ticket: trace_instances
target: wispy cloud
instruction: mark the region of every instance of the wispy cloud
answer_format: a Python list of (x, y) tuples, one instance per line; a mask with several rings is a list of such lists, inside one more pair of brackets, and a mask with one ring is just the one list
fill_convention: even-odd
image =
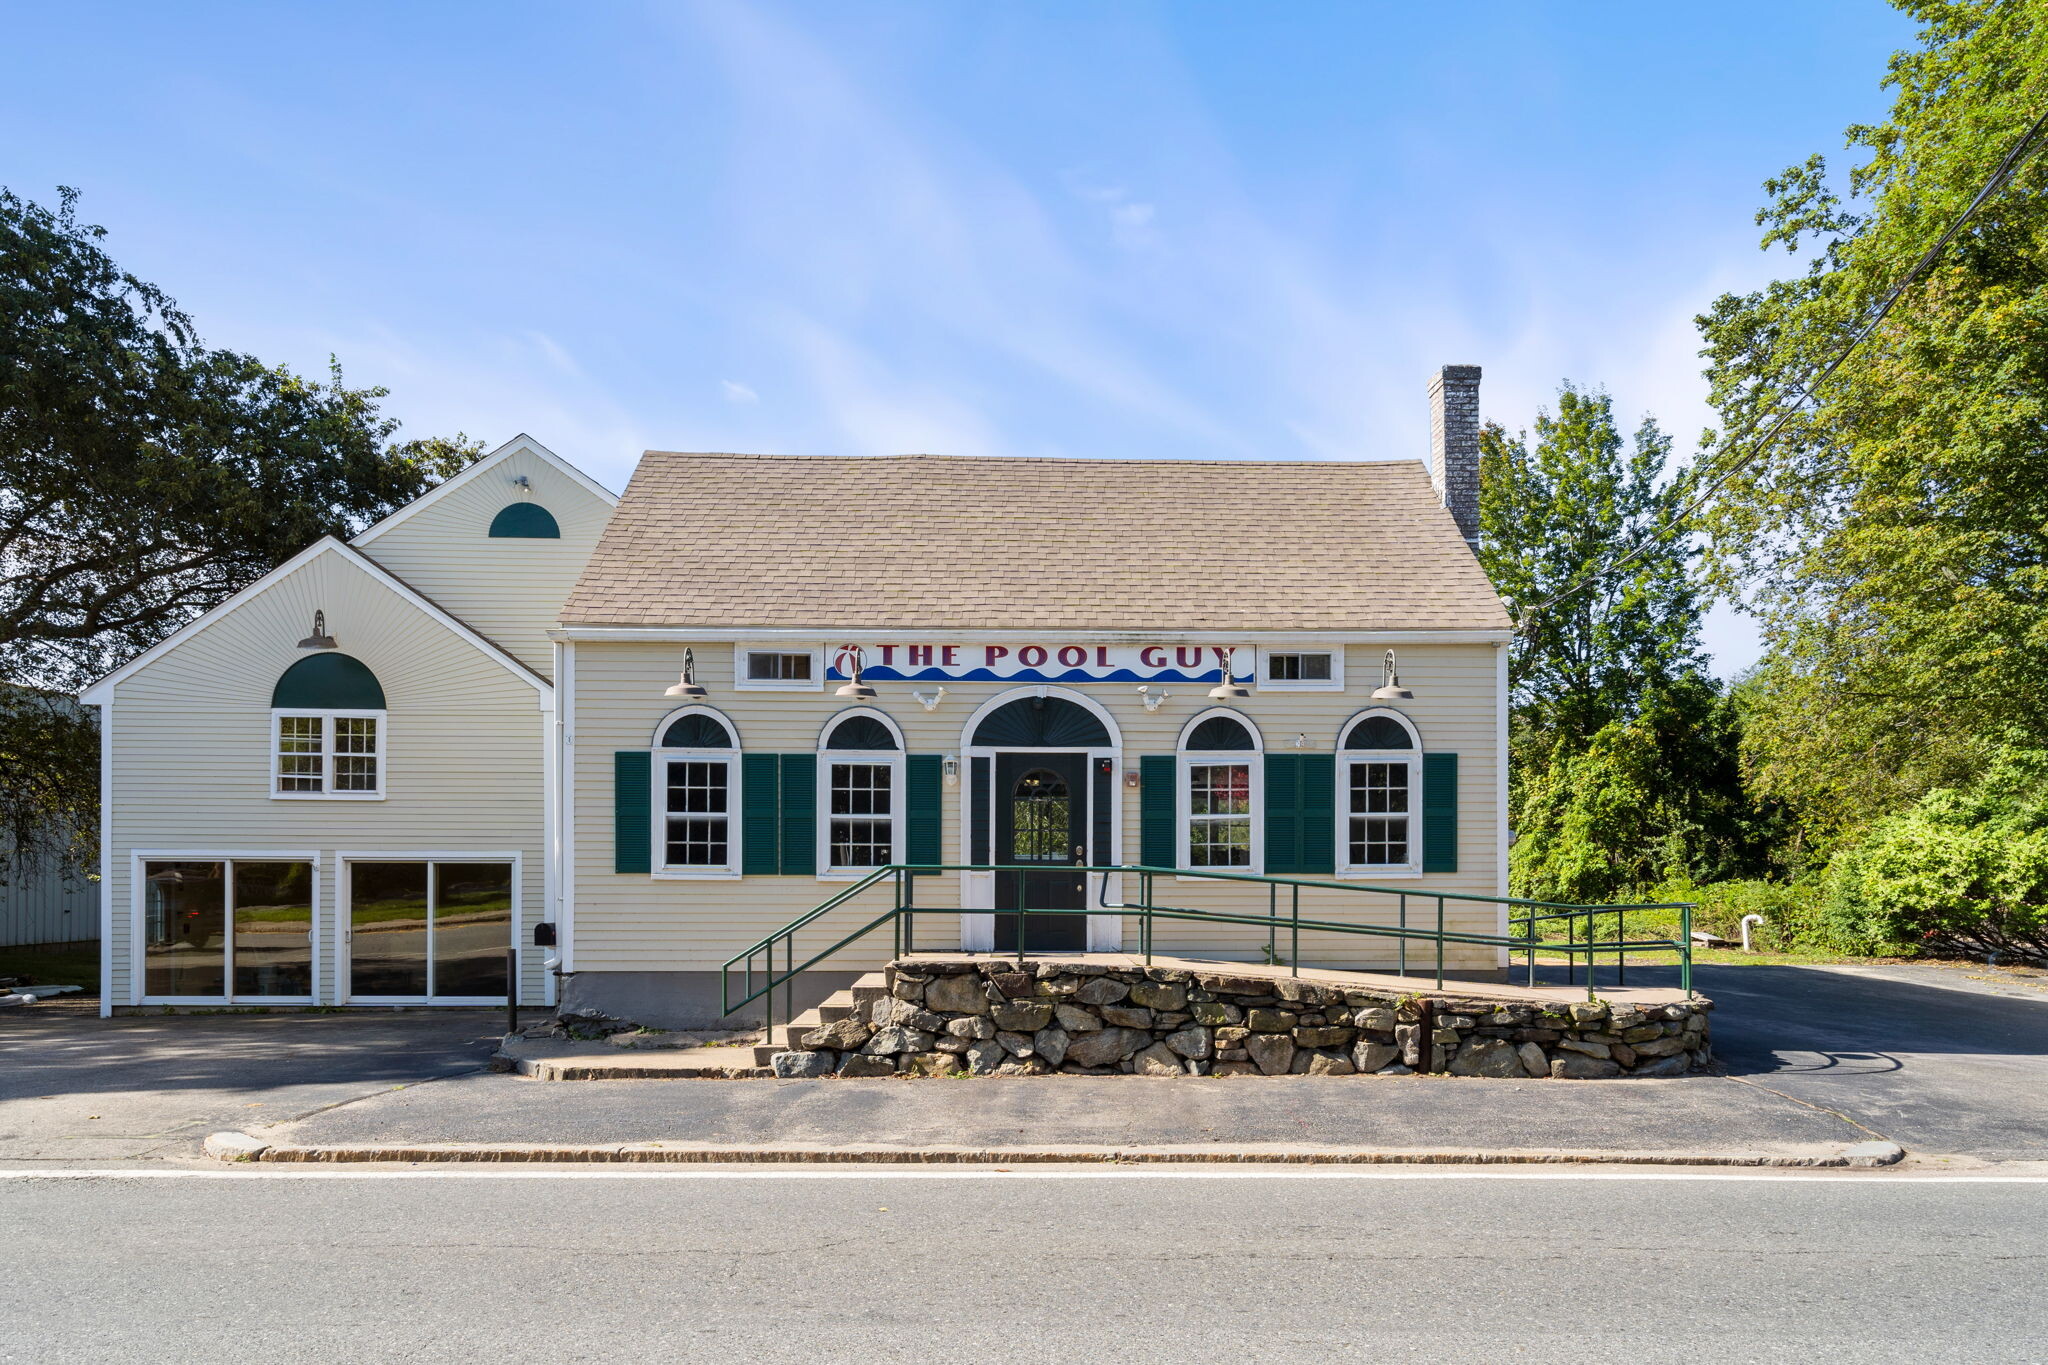
[(759, 395), (751, 386), (729, 379), (720, 379), (721, 390), (728, 402), (751, 405), (759, 402)]

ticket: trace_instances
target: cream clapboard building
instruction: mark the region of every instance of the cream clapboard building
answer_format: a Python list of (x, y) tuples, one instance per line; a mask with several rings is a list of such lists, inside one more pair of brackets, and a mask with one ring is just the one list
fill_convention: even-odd
[[(1475, 559), (1478, 369), (1447, 366), (1433, 384), (1433, 461), (1294, 463), (646, 454), (619, 502), (531, 441), (518, 440), (349, 543), (322, 542), (94, 688), (106, 725), (106, 995), (110, 1006), (233, 1001), (366, 1004), (503, 1001), (506, 950), (517, 950), (520, 998), (673, 1026), (718, 1018), (721, 964), (885, 863), (943, 867), (915, 880), (917, 949), (1014, 949), (1019, 904), (1097, 912), (1026, 920), (1026, 949), (1111, 952), (1135, 946), (1135, 922), (1117, 914), (1138, 878), (1075, 873), (1077, 865), (1309, 877), (1348, 887), (1303, 893), (1303, 914), (1356, 918), (1434, 917), (1433, 892), (1505, 895), (1506, 614)], [(1261, 960), (1270, 940), (1256, 928), (1160, 923), (1155, 947), (1182, 956)], [(1155, 901), (1265, 914), (1265, 887), (1181, 874), (1155, 878)], [(891, 908), (886, 884), (847, 903), (797, 937), (798, 962)], [(1390, 966), (1390, 943), (1305, 934), (1299, 956), (1322, 965)], [(821, 961), (807, 997), (887, 960), (886, 930)], [(1448, 927), (1502, 933), (1496, 906), (1450, 902)], [(1497, 949), (1463, 948), (1448, 965), (1467, 974), (1500, 970)]]

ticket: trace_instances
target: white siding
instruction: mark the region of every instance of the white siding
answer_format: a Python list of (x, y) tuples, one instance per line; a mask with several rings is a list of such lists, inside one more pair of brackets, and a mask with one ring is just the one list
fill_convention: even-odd
[[(140, 992), (130, 973), (135, 941), (132, 853), (140, 848), (204, 851), (320, 851), (317, 999), (332, 1002), (337, 993), (336, 854), (343, 852), (521, 852), (520, 929), (524, 999), (542, 999), (541, 953), (530, 948), (530, 924), (544, 917), (543, 714), (540, 690), (441, 624), (338, 549), (310, 558), (113, 686), (112, 797), (105, 821), (113, 928), (108, 947), (110, 1004), (130, 1004)], [(281, 672), (306, 655), (296, 647), (318, 609), (339, 646), (374, 671), (386, 695), (388, 715), (384, 744), (386, 800), (355, 802), (272, 800), (269, 793), (272, 689)]]
[[(558, 621), (561, 609), (611, 513), (612, 506), (548, 458), (521, 447), (401, 520), (366, 534), (357, 547), (411, 587), (545, 676), (551, 668), (551, 645), (545, 632)], [(546, 508), (560, 525), (561, 539), (492, 538), (487, 534), (494, 517), (508, 504), (527, 500)], [(522, 475), (532, 482), (529, 496), (513, 482)]]
[[(734, 881), (665, 881), (613, 872), (613, 753), (649, 745), (654, 725), (676, 704), (662, 692), (675, 678), (684, 645), (580, 642), (574, 646), (573, 715), (574, 964), (577, 971), (707, 970), (820, 902), (844, 884), (810, 877), (749, 877)], [(1474, 645), (1403, 646), (1400, 672), (1417, 697), (1401, 707), (1417, 724), (1426, 750), (1459, 755), (1459, 871), (1392, 883), (1415, 891), (1410, 913), (1435, 924), (1435, 890), (1499, 896), (1497, 647)], [(733, 650), (725, 644), (698, 644), (698, 677), (710, 689), (709, 703), (732, 719), (745, 751), (812, 752), (825, 721), (846, 705), (830, 692), (735, 692), (731, 685)], [(1262, 691), (1237, 706), (1259, 726), (1268, 750), (1293, 752), (1296, 734), (1306, 733), (1314, 750), (1330, 753), (1343, 720), (1370, 705), (1381, 649), (1351, 646), (1342, 693)], [(878, 683), (878, 705), (904, 729), (910, 753), (961, 754), (968, 717), (1011, 683), (950, 683), (938, 709), (927, 713), (909, 694), (936, 684)], [(1106, 705), (1122, 731), (1122, 768), (1135, 769), (1142, 755), (1173, 753), (1182, 725), (1210, 703), (1201, 684), (1175, 684), (1167, 704), (1148, 714), (1129, 683), (1071, 688)], [(1267, 936), (1254, 930), (1161, 921), (1155, 935), (1158, 952), (1257, 960)], [(1265, 913), (1265, 891), (1191, 879), (1160, 880), (1157, 899), (1191, 907)], [(1382, 967), (1396, 959), (1392, 941), (1304, 934), (1303, 963)], [(1303, 914), (1391, 923), (1398, 902), (1361, 893), (1311, 892), (1303, 895)], [(833, 911), (798, 948), (818, 950), (890, 905), (879, 887), (862, 904)], [(1139, 861), (1140, 792), (1123, 786), (1121, 767), (1112, 791), (1121, 808), (1121, 862)], [(964, 760), (961, 785), (944, 796), (944, 858), (962, 863), (961, 796), (970, 784)], [(1447, 928), (1499, 933), (1499, 912), (1492, 906), (1449, 904)], [(957, 947), (958, 917), (936, 913), (918, 920), (919, 947)], [(925, 878), (917, 888), (918, 904), (951, 909), (960, 905), (958, 877)], [(834, 966), (870, 967), (887, 957), (887, 934), (878, 934), (865, 950), (848, 950)], [(1497, 966), (1495, 949), (1467, 948), (1450, 953), (1447, 965), (1470, 970)], [(1135, 948), (1138, 922), (1130, 920), (1123, 941)], [(1423, 949), (1411, 943), (1411, 967)]]

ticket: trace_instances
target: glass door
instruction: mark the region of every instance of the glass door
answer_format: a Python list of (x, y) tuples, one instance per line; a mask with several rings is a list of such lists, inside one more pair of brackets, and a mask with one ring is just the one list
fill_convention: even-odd
[(433, 1003), (501, 1003), (507, 995), (506, 955), (513, 942), (513, 865), (507, 862), (358, 862), (348, 864), (348, 998)]
[(149, 861), (144, 864), (144, 998), (152, 1000), (307, 1002), (313, 995), (314, 866), (310, 861), (229, 859), (210, 861)]

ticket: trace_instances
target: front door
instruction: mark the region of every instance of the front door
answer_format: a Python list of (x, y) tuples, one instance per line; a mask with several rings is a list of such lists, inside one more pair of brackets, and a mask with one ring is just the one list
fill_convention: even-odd
[[(996, 873), (996, 910), (1083, 909), (1086, 904), (1086, 875), (1073, 869), (1087, 864), (1088, 762), (1085, 753), (1009, 752), (998, 754), (995, 765), (995, 862), (1000, 865), (1016, 865), (1029, 870)], [(1025, 951), (1084, 951), (1087, 943), (1087, 918), (1082, 915), (1025, 915), (1024, 946)], [(994, 945), (999, 952), (1018, 949), (1019, 915), (996, 913)]]

